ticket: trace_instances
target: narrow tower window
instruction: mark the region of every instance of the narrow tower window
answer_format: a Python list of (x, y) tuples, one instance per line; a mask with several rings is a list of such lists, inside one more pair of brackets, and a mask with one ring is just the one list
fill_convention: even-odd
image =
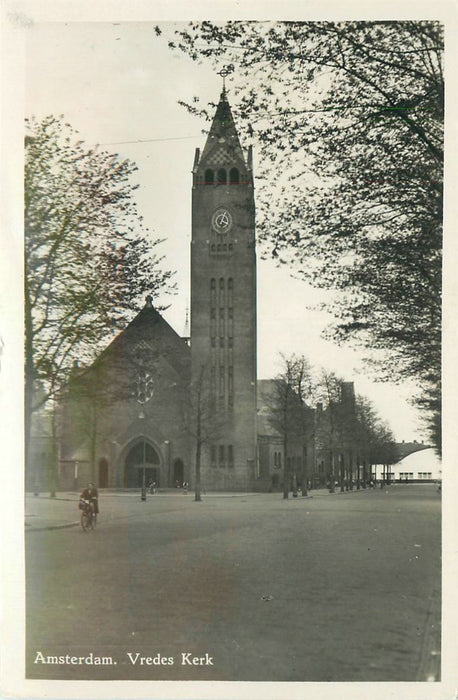
[(232, 168), (230, 171), (229, 176), (229, 180), (231, 185), (234, 184), (239, 184), (239, 172), (237, 168)]
[(228, 402), (230, 407), (234, 406), (233, 405), (234, 388), (233, 387), (233, 367), (229, 365), (228, 370)]
[(220, 184), (226, 184), (227, 182), (227, 174), (225, 169), (223, 168), (222, 168), (217, 171), (217, 183)]
[(225, 283), (224, 278), (220, 278), (219, 283), (219, 302), (220, 308), (224, 308), (225, 304)]
[(214, 184), (214, 171), (211, 169), (206, 169), (205, 174), (205, 185)]

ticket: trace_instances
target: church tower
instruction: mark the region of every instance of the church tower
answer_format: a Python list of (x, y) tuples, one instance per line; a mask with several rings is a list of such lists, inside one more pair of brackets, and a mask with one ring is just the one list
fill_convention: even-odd
[(211, 489), (243, 489), (251, 487), (256, 475), (256, 287), (255, 214), (251, 147), (246, 160), (241, 147), (225, 89), (223, 89), (203, 152), (196, 150), (193, 171), (191, 266), (191, 349), (193, 392), (200, 385), (202, 400), (202, 430), (207, 432), (202, 450), (201, 469), (203, 487)]

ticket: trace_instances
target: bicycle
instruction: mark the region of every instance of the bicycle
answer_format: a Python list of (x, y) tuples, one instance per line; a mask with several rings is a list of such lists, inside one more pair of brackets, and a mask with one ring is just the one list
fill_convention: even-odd
[(81, 520), (81, 526), (84, 531), (91, 530), (95, 529), (97, 518), (97, 516), (94, 510), (94, 503), (90, 502), (80, 498), (80, 503), (82, 507)]

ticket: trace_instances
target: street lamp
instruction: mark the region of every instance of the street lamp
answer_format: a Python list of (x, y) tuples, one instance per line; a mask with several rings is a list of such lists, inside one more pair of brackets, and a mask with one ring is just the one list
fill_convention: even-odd
[(142, 480), (141, 499), (142, 501), (146, 501), (146, 440), (147, 439), (143, 438), (143, 465)]

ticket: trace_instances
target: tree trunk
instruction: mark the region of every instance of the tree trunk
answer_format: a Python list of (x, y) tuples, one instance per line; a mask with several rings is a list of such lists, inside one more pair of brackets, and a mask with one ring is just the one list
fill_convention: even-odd
[(195, 501), (201, 501), (201, 442), (202, 441), (198, 440), (196, 446), (195, 476)]
[(307, 451), (307, 446), (303, 446), (303, 456), (302, 473), (301, 477), (302, 487), (302, 496), (308, 496), (307, 489), (308, 468)]
[[(96, 451), (97, 433), (97, 411), (96, 407), (92, 401), (91, 403), (90, 409), (91, 413), (90, 420), (91, 422), (89, 427), (90, 435), (90, 450), (89, 481), (94, 483), (97, 488), (99, 483), (96, 483), (95, 474)], [(144, 445), (144, 458), (143, 469), (145, 462), (145, 442)]]
[(57, 463), (58, 459), (57, 438), (56, 413), (54, 403), (53, 407), (51, 420), (52, 432), (52, 451), (51, 464), (49, 467), (49, 483), (50, 497), (55, 499), (58, 483), (58, 467)]
[(340, 491), (343, 492), (345, 491), (345, 487), (344, 483), (345, 479), (344, 460), (344, 455), (340, 453), (339, 459), (340, 457)]
[(284, 440), (284, 468), (283, 491), (283, 499), (288, 499), (289, 493), (289, 487), (290, 469), (288, 464), (287, 451), (287, 438), (285, 435)]
[(31, 459), (31, 447), (32, 423), (34, 396), (34, 371), (33, 356), (32, 333), (32, 317), (26, 288), (25, 293), (25, 398), (24, 432), (25, 448), (25, 463), (26, 477), (32, 477), (32, 469), (33, 471), (33, 479), (35, 490), (35, 495), (38, 495), (39, 484), (38, 463), (32, 466)]

